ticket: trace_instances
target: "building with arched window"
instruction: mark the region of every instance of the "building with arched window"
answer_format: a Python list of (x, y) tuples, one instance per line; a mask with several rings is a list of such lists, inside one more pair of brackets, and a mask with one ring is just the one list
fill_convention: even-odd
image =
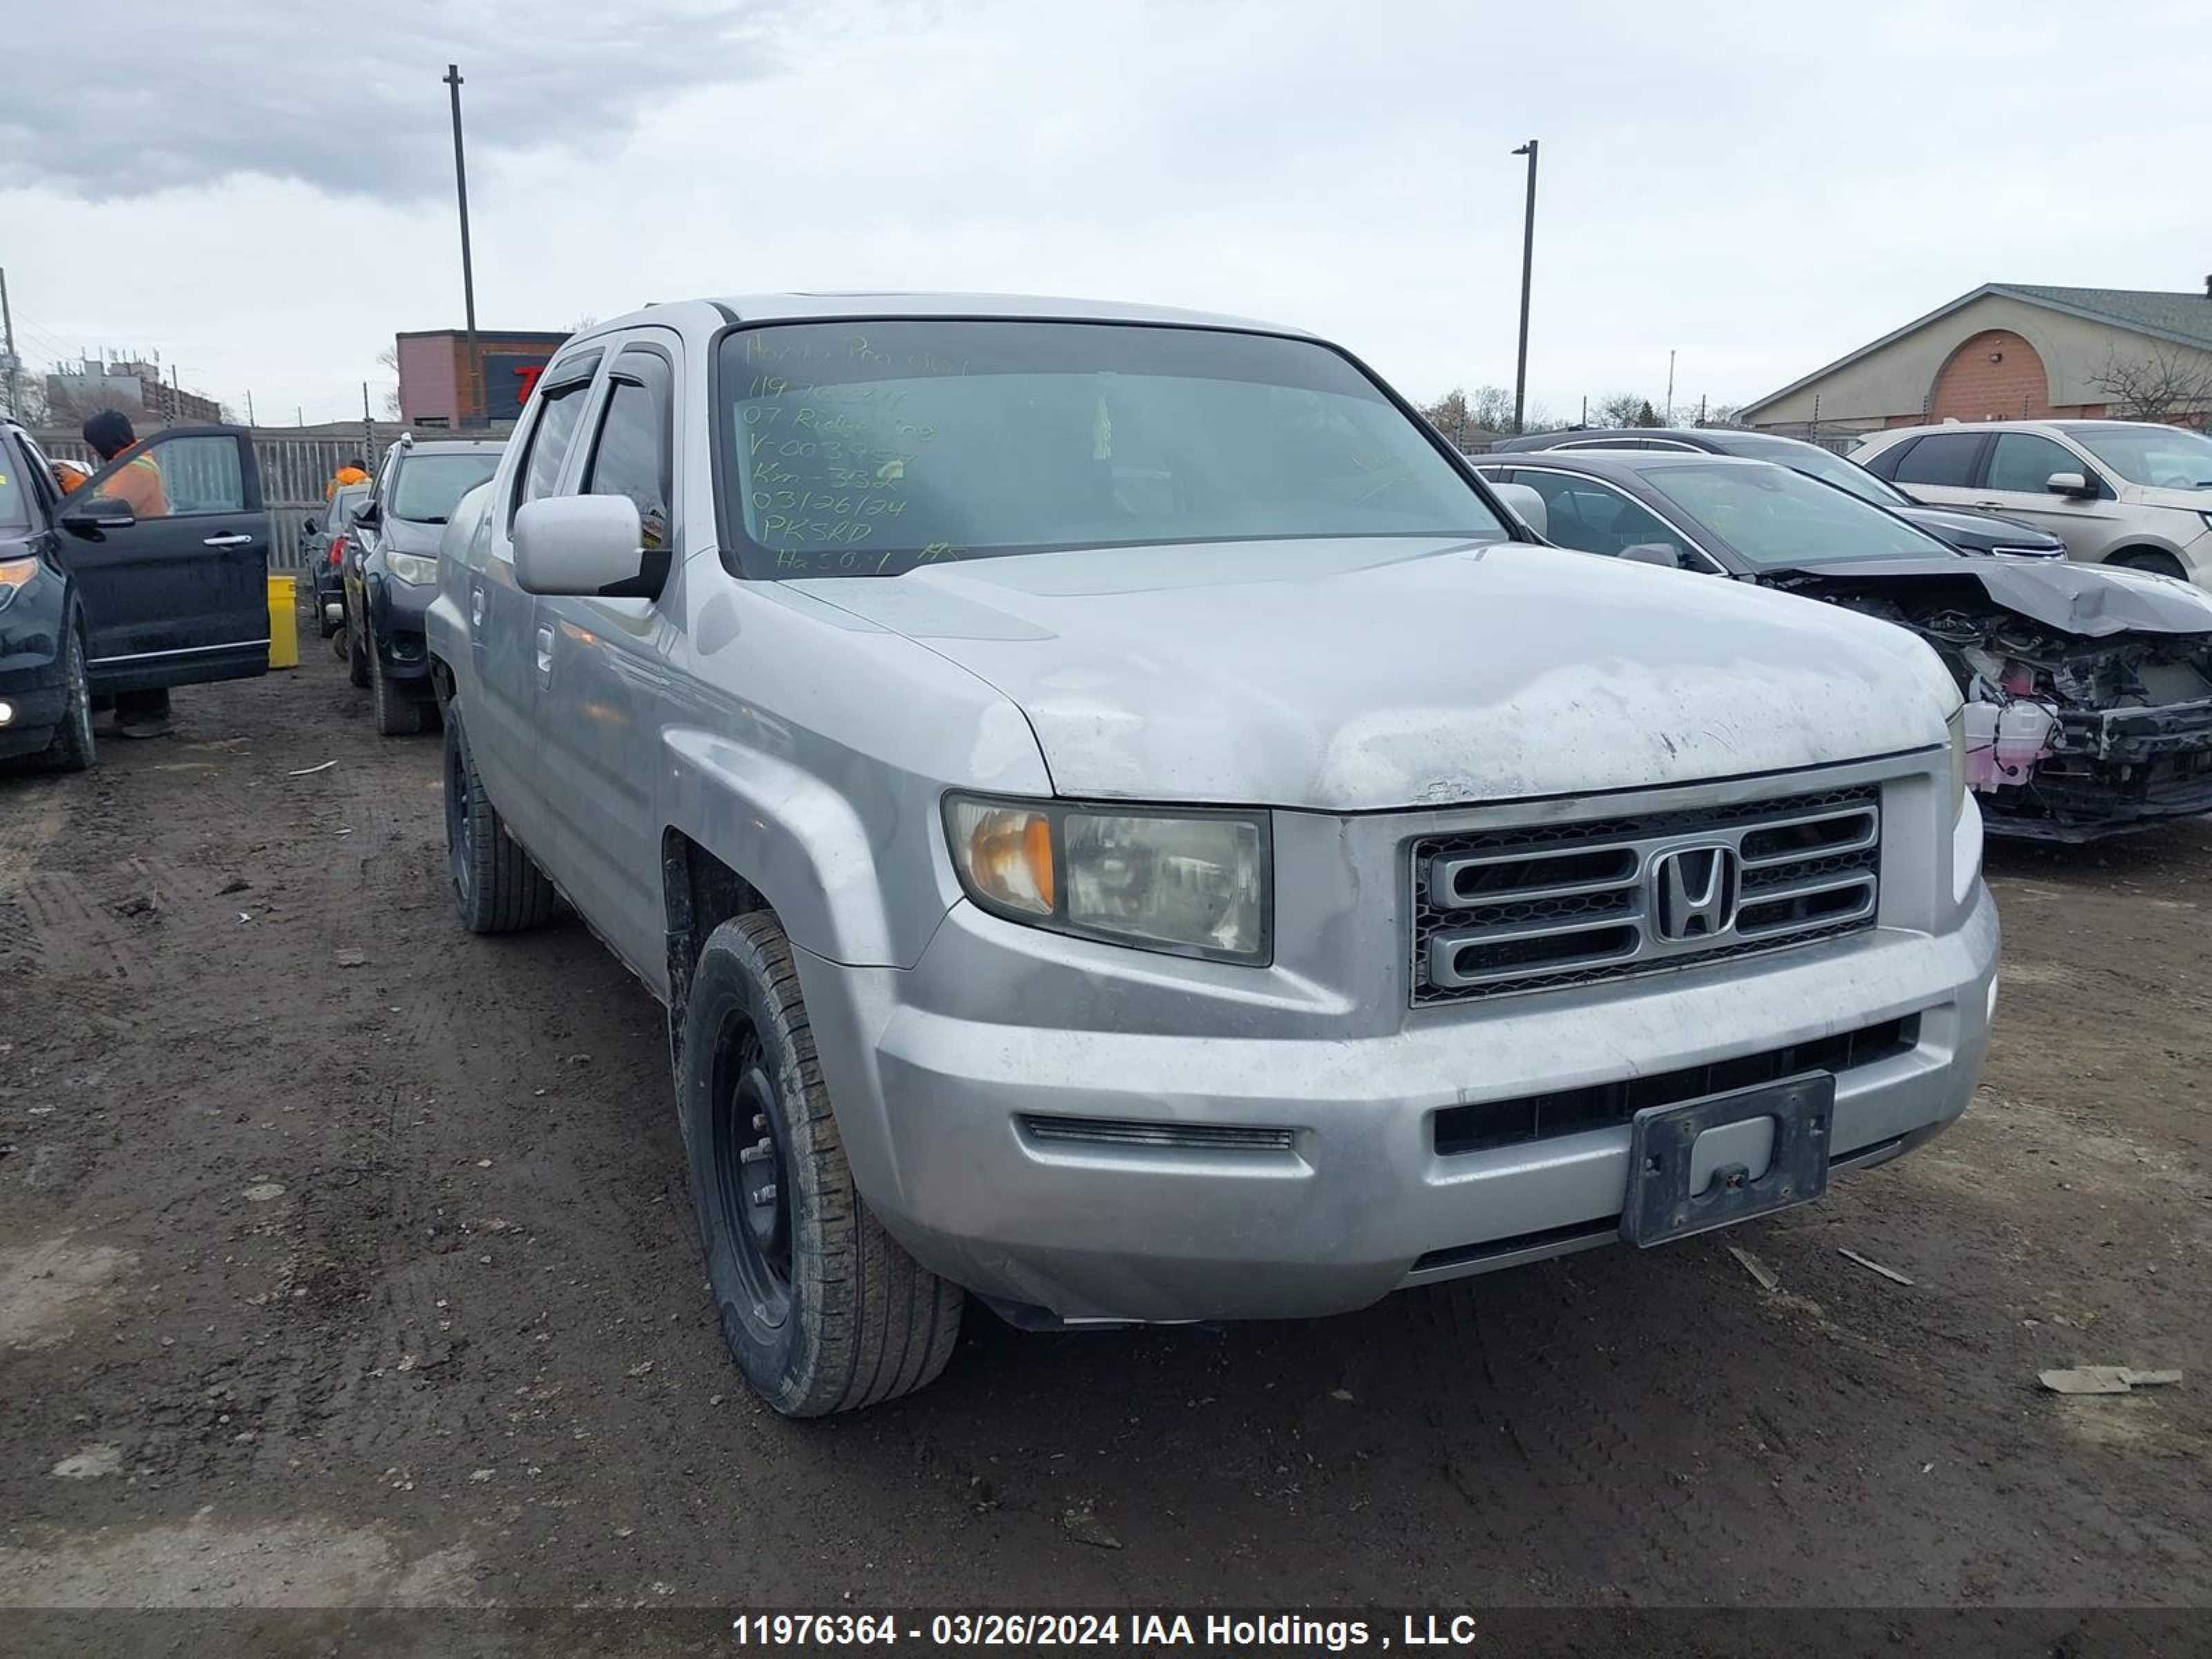
[(2212, 276), (2203, 291), (2173, 292), (1986, 283), (1741, 410), (1741, 420), (1759, 429), (1820, 437), (1927, 422), (2103, 417), (2168, 421), (2202, 428), (2212, 412)]

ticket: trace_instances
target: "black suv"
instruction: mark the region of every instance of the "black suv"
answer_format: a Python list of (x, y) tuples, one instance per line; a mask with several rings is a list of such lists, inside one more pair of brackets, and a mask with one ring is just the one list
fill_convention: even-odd
[(368, 496), (354, 514), (342, 561), (350, 678), (354, 684), (373, 690), (376, 728), (386, 736), (420, 732), (434, 706), (424, 637), (423, 614), (436, 590), (440, 546), (446, 522), (465, 494), (492, 477), (504, 446), (501, 441), (418, 441), (404, 434), (386, 454)]
[[(229, 426), (179, 427), (159, 433), (108, 463), (71, 494), (62, 494), (52, 464), (22, 427), (0, 422), (0, 757), (34, 756), (64, 769), (84, 769), (95, 759), (91, 714), (94, 697), (265, 673), (270, 640), (267, 584), (268, 522), (249, 434)], [(116, 477), (130, 467), (129, 500)]]
[(1602, 452), (1646, 451), (1699, 452), (1739, 456), (1784, 465), (1842, 489), (1904, 518), (1964, 552), (2062, 558), (2067, 550), (2061, 540), (2027, 524), (1984, 513), (1924, 505), (1856, 463), (1812, 443), (1777, 434), (1717, 428), (1582, 428), (1503, 439), (1492, 445), (1491, 453), (1557, 450)]

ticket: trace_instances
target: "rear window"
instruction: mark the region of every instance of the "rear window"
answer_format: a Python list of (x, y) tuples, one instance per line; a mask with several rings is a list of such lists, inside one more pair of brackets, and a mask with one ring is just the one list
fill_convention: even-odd
[(1984, 441), (1983, 434), (1935, 434), (1912, 441), (1889, 475), (1898, 484), (1921, 484), (1934, 487), (1971, 488), (1976, 459)]

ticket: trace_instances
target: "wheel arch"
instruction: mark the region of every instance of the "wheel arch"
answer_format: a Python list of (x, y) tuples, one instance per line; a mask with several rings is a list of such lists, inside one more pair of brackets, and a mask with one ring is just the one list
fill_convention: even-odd
[[(2107, 552), (2101, 562), (2106, 564), (2139, 568), (2146, 564), (2163, 574), (2176, 574), (2187, 580), (2189, 565), (2179, 550), (2170, 545), (2150, 540), (2132, 540)], [(2161, 568), (2169, 564), (2174, 568), (2169, 572)]]

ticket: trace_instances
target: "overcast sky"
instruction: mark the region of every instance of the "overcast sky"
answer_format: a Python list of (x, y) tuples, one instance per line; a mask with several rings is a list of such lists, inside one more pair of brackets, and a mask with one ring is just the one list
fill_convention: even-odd
[(54, 74), (12, 56), (0, 96), (0, 248), (27, 362), (107, 347), (160, 353), (194, 386), (272, 421), (349, 415), (395, 331), (459, 325), (462, 313), (444, 67), (464, 70), (479, 323), (554, 329), (658, 299), (775, 288), (950, 288), (1137, 299), (1270, 317), (1339, 337), (1415, 397), (1513, 379), (1525, 137), (1541, 138), (1530, 396), (1570, 418), (1583, 397), (1633, 389), (1661, 400), (1674, 348), (1677, 410), (1758, 396), (1985, 280), (2186, 289), (2211, 272), (2212, 37), (2201, 0), (1878, 3), (1475, 4), (1468, 0), (543, 0), (532, 5), (227, 0), (218, 8), (108, 0), (85, 30), (49, 34)]

